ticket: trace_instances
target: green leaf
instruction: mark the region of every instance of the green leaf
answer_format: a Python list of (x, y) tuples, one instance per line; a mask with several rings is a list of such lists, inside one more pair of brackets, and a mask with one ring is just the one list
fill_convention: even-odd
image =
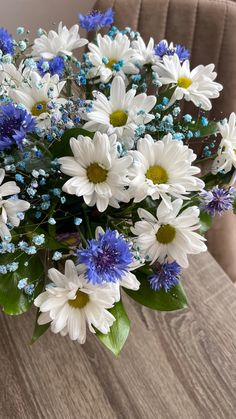
[[(193, 122), (187, 123), (183, 120), (181, 120), (180, 125), (186, 129), (188, 129), (194, 133), (194, 132), (199, 131), (200, 133), (200, 137), (208, 137), (215, 134), (219, 131), (217, 122), (213, 121), (209, 121), (209, 122), (207, 126), (204, 126), (202, 125), (200, 120), (196, 121), (193, 120)], [(196, 141), (198, 141), (193, 138), (192, 140), (191, 138), (191, 142)]]
[(39, 325), (37, 322), (38, 318), (40, 313), (39, 310), (38, 310), (36, 318), (35, 325), (33, 333), (31, 340), (31, 344), (32, 344), (47, 331), (50, 326), (51, 323), (48, 323), (43, 325)]
[(205, 212), (200, 212), (200, 217), (199, 215), (200, 223), (200, 227), (199, 232), (201, 235), (205, 235), (206, 232), (211, 228), (212, 224), (212, 216)]
[[(43, 285), (43, 273), (44, 271), (43, 266), (38, 256), (36, 255), (30, 258), (25, 254), (20, 254), (17, 258), (15, 254), (13, 255), (1, 256), (1, 264), (6, 263), (11, 263), (15, 261), (19, 263), (17, 271), (1, 275), (0, 280), (0, 304), (6, 314), (13, 315), (18, 315), (28, 311), (32, 304), (35, 297), (41, 292)], [(34, 283), (35, 287), (34, 295), (31, 297), (25, 294), (23, 290), (18, 289), (17, 287), (19, 280), (24, 278), (28, 278), (28, 283)], [(28, 266), (25, 266), (25, 262), (28, 262)]]
[(203, 126), (200, 122), (193, 127), (189, 128), (193, 131), (200, 131), (200, 136), (203, 137), (207, 137), (212, 135), (218, 132), (219, 131), (217, 122), (213, 121), (209, 121), (209, 122), (207, 126)]
[(71, 156), (73, 155), (70, 147), (70, 138), (74, 137), (76, 138), (80, 135), (87, 136), (93, 139), (94, 133), (90, 132), (81, 128), (73, 128), (68, 130), (67, 130), (61, 138), (60, 140), (55, 141), (51, 147), (49, 149), (53, 156), (56, 158), (67, 156)]
[(235, 197), (233, 204), (233, 213), (236, 214), (236, 199)]
[(129, 296), (140, 304), (155, 310), (162, 311), (172, 311), (186, 308), (188, 305), (186, 295), (183, 288), (181, 284), (178, 285), (171, 288), (169, 292), (166, 292), (162, 289), (158, 291), (155, 291), (151, 289), (149, 282), (147, 279), (148, 274), (142, 273), (144, 272), (136, 271), (135, 275), (136, 275), (141, 284), (139, 290), (135, 291), (127, 289), (124, 289)]
[(115, 304), (113, 308), (109, 310), (110, 312), (116, 319), (110, 329), (110, 332), (107, 334), (103, 334), (97, 330), (96, 334), (100, 341), (116, 356), (118, 356), (122, 349), (128, 336), (130, 328), (130, 322), (123, 305), (121, 300)]

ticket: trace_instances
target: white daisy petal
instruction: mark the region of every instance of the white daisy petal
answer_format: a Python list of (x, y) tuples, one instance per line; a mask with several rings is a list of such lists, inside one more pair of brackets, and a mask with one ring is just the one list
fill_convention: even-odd
[(52, 31), (54, 30), (49, 31), (48, 35), (44, 34), (39, 38), (35, 38), (32, 50), (32, 55), (37, 58), (41, 57), (46, 60), (50, 60), (55, 57), (59, 55), (66, 55), (71, 56), (73, 50), (83, 46), (89, 42), (86, 39), (80, 38), (79, 31), (79, 25), (74, 25), (68, 30), (66, 26), (62, 27), (62, 22), (60, 22), (58, 28), (58, 32)]
[(113, 80), (111, 86), (111, 93), (109, 101), (101, 94), (97, 95), (93, 103), (93, 110), (87, 114), (88, 122), (85, 123), (84, 128), (93, 132), (99, 131), (117, 135), (117, 140), (123, 144), (128, 149), (132, 148), (135, 131), (139, 125), (148, 124), (154, 117), (154, 115), (147, 113), (152, 110), (156, 102), (156, 96), (148, 96), (144, 93), (135, 96), (135, 90), (131, 89), (126, 93), (125, 82), (121, 76), (116, 76)]
[[(39, 325), (51, 322), (51, 330), (55, 333), (61, 333), (64, 337), (67, 333), (71, 339), (83, 344), (86, 339), (86, 323), (91, 331), (95, 332), (93, 326), (104, 333), (108, 333), (111, 326), (116, 319), (106, 310), (113, 307), (115, 301), (117, 301), (117, 289), (109, 284), (95, 285), (88, 283), (83, 274), (78, 275), (77, 268), (71, 260), (66, 261), (65, 276), (55, 269), (50, 270), (50, 277), (54, 280), (55, 287), (47, 286), (46, 291), (39, 295), (35, 300), (35, 305), (40, 308), (41, 313), (38, 320)], [(71, 295), (75, 296), (71, 300)]]
[(204, 182), (192, 175), (199, 173), (199, 168), (191, 165), (196, 157), (192, 150), (182, 143), (172, 138), (171, 134), (167, 134), (161, 141), (154, 142), (151, 136), (146, 136), (145, 138), (138, 140), (137, 147), (137, 151), (130, 152), (130, 154), (138, 164), (133, 164), (132, 169), (129, 175), (130, 179), (129, 192), (135, 202), (139, 202), (149, 196), (153, 199), (157, 199), (162, 198), (168, 207), (169, 203), (167, 197), (170, 196), (182, 198), (191, 191), (197, 191), (204, 188)]
[(222, 138), (218, 150), (218, 154), (213, 163), (212, 169), (212, 173), (215, 174), (219, 172), (228, 173), (232, 168), (236, 168), (236, 151), (235, 153), (236, 147), (236, 115), (233, 111), (230, 116), (228, 122), (224, 121), (218, 124), (218, 128)]
[(152, 38), (151, 37), (146, 47), (144, 41), (140, 35), (136, 40), (132, 42), (132, 48), (135, 50), (136, 54), (136, 60), (139, 64), (140, 65), (144, 66), (142, 65), (154, 64), (156, 60), (156, 57), (154, 49), (154, 39)]
[(176, 100), (180, 100), (183, 98), (188, 101), (192, 101), (197, 107), (201, 106), (202, 109), (209, 110), (212, 108), (210, 99), (217, 98), (222, 89), (222, 85), (214, 81), (217, 75), (214, 71), (213, 73), (214, 67), (213, 63), (207, 66), (200, 65), (191, 71), (189, 61), (185, 60), (181, 65), (180, 59), (176, 53), (172, 56), (164, 56), (162, 60), (158, 62), (153, 66), (153, 70), (157, 72), (160, 81), (162, 85), (169, 84), (173, 84), (177, 86), (168, 104), (168, 107), (172, 105)]
[[(50, 128), (51, 120), (50, 116), (54, 115), (55, 117), (60, 118), (61, 113), (60, 113), (59, 109), (66, 100), (59, 97), (62, 90), (65, 84), (65, 81), (59, 83), (59, 76), (57, 75), (52, 76), (48, 73), (42, 77), (35, 71), (31, 71), (30, 77), (27, 77), (27, 83), (23, 80), (16, 88), (10, 89), (8, 93), (10, 97), (15, 103), (25, 107), (36, 119), (38, 128), (45, 129)], [(48, 106), (52, 104), (53, 102), (53, 106)]]
[(20, 218), (18, 217), (18, 213), (22, 213), (29, 209), (30, 205), (27, 201), (21, 200), (14, 196), (7, 199), (4, 198), (20, 193), (20, 189), (13, 180), (5, 183), (3, 182), (5, 175), (5, 171), (2, 169), (0, 169), (0, 238), (3, 240), (5, 236), (11, 237), (11, 234), (7, 226), (7, 223), (11, 223), (13, 227), (19, 226), (20, 222)]
[(72, 138), (70, 144), (74, 157), (63, 157), (59, 159), (61, 166), (61, 171), (66, 174), (73, 177), (63, 185), (63, 191), (73, 195), (82, 196), (87, 205), (91, 206), (96, 205), (100, 212), (104, 212), (109, 204), (114, 207), (119, 207), (119, 201), (128, 202), (130, 198), (126, 187), (129, 183), (128, 176), (128, 169), (132, 162), (132, 158), (129, 156), (118, 158), (116, 147), (116, 136), (109, 137), (105, 134), (97, 132), (93, 139), (87, 137), (79, 136), (78, 139)]
[[(100, 82), (107, 83), (114, 76), (118, 74), (124, 78), (126, 74), (137, 74), (139, 71), (135, 64), (138, 55), (136, 50), (131, 47), (129, 38), (125, 35), (119, 33), (112, 39), (107, 35), (102, 37), (100, 33), (97, 36), (97, 46), (93, 43), (88, 44), (89, 53), (88, 54), (89, 59), (93, 65), (89, 73), (89, 77), (96, 77), (96, 82)], [(118, 63), (119, 69), (113, 66)]]
[(136, 235), (136, 244), (140, 251), (141, 255), (149, 260), (153, 263), (157, 261), (162, 264), (166, 258), (174, 259), (181, 267), (188, 267), (188, 262), (187, 258), (188, 254), (194, 254), (206, 251), (206, 247), (204, 243), (204, 238), (192, 230), (198, 229), (199, 223), (199, 209), (196, 207), (190, 207), (180, 212), (182, 207), (183, 201), (179, 199), (172, 202), (172, 204), (169, 199), (168, 207), (163, 200), (157, 209), (157, 218), (142, 209), (138, 211), (140, 218), (144, 219), (135, 223), (134, 227), (130, 230)]

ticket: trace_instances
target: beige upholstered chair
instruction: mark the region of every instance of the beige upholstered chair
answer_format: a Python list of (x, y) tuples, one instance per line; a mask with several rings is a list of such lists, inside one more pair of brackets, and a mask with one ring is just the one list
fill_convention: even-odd
[[(120, 27), (131, 26), (134, 30), (139, 30), (146, 41), (152, 36), (157, 42), (164, 38), (185, 45), (191, 51), (191, 63), (193, 67), (201, 63), (204, 64), (215, 63), (218, 74), (218, 81), (224, 85), (224, 89), (219, 99), (214, 101), (210, 117), (220, 118), (229, 115), (232, 111), (236, 111), (236, 2), (224, 0), (98, 0), (93, 8), (103, 10), (112, 6), (115, 11), (115, 24)], [(234, 281), (236, 281), (236, 217), (228, 212), (225, 216), (215, 219), (214, 226), (208, 234), (208, 246), (211, 252)]]

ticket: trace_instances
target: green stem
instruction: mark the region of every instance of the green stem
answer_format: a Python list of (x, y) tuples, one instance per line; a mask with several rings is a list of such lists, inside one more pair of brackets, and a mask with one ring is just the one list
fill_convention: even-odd
[(67, 97), (71, 97), (72, 95), (72, 81), (71, 79), (67, 79), (66, 86), (66, 95)]
[(52, 159), (53, 157), (52, 153), (49, 150), (44, 144), (45, 143), (37, 141), (36, 144), (39, 148), (40, 149), (47, 155)]
[(82, 233), (80, 228), (78, 226), (78, 231), (82, 242), (85, 247), (87, 247), (87, 241), (83, 233)]

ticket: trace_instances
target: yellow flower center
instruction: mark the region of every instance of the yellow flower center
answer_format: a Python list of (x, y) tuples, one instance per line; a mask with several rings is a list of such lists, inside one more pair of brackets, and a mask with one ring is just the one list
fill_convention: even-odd
[(178, 86), (186, 89), (192, 84), (192, 80), (187, 77), (183, 76), (184, 77), (180, 77), (178, 80)]
[(46, 101), (43, 101), (35, 103), (33, 107), (31, 109), (31, 114), (34, 116), (38, 116), (48, 111), (47, 104), (47, 102)]
[(111, 115), (110, 113), (110, 122), (113, 127), (120, 127), (125, 125), (127, 121), (128, 117), (127, 113), (122, 110), (116, 110), (118, 111), (114, 111)]
[(108, 68), (111, 69), (112, 69), (113, 65), (117, 63), (117, 60), (113, 59), (109, 59), (108, 63), (104, 65)]
[(158, 165), (152, 165), (154, 166), (150, 166), (146, 173), (146, 178), (150, 179), (155, 184), (164, 184), (168, 182), (168, 175), (166, 170), (162, 167)]
[(87, 169), (87, 176), (90, 182), (94, 183), (95, 184), (105, 182), (105, 181), (107, 178), (108, 171), (102, 167), (97, 163), (93, 163), (88, 166)]
[(88, 294), (81, 292), (83, 291), (78, 290), (76, 293), (76, 298), (68, 301), (68, 304), (74, 308), (79, 309), (81, 309), (85, 307), (89, 301), (89, 297)]
[(165, 225), (161, 225), (161, 226), (156, 234), (157, 241), (162, 244), (167, 244), (173, 241), (176, 235), (176, 231), (174, 227), (169, 224), (163, 224)]

